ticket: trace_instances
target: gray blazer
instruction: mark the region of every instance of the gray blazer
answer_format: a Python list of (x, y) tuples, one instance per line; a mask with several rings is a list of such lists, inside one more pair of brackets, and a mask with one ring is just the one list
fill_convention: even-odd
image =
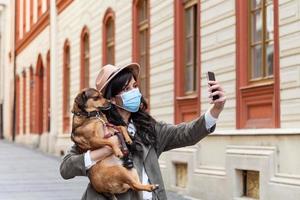
[[(204, 114), (202, 116), (188, 123), (183, 123), (176, 125), (167, 124), (162, 122), (156, 122), (155, 126), (156, 140), (156, 147), (152, 146), (147, 146), (142, 143), (138, 137), (136, 140), (137, 145), (141, 151), (133, 152), (133, 159), (134, 165), (138, 172), (141, 181), (142, 170), (143, 164), (149, 179), (150, 183), (159, 184), (159, 189), (153, 192), (153, 200), (166, 200), (167, 198), (165, 189), (159, 165), (158, 160), (159, 157), (162, 152), (177, 148), (196, 144), (198, 142), (207, 135), (215, 130), (215, 126), (208, 130), (206, 128)], [(85, 169), (84, 154), (79, 154), (74, 145), (73, 145), (68, 153), (64, 157), (60, 167), (61, 176), (65, 179), (70, 179), (76, 176), (87, 176), (89, 172)], [(97, 193), (89, 183), (82, 197), (82, 200), (104, 200), (111, 199), (106, 195)], [(130, 189), (128, 192), (115, 196), (120, 200), (142, 200), (142, 192), (136, 192)]]

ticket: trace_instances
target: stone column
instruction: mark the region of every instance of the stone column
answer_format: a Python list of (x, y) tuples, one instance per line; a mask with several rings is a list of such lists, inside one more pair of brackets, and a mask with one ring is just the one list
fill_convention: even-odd
[(50, 83), (51, 81), (50, 88), (51, 86), (50, 93), (50, 114), (51, 118), (50, 125), (50, 130), (48, 148), (48, 152), (53, 154), (54, 152), (55, 154), (55, 145), (57, 140), (58, 130), (58, 103), (57, 98), (58, 100), (57, 83), (57, 56), (58, 58), (57, 51), (57, 17), (56, 0), (50, 0), (50, 58), (51, 70), (50, 75), (51, 73)]

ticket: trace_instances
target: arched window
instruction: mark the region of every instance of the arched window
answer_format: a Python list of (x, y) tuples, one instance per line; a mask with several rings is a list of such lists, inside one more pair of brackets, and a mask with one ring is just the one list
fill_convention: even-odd
[(26, 71), (24, 70), (22, 74), (23, 82), (23, 103), (22, 101), (23, 105), (23, 134), (27, 133), (26, 132), (26, 113), (27, 95), (26, 88), (27, 90), (26, 77)]
[(33, 0), (30, 0), (30, 30), (33, 25), (33, 14), (34, 16), (33, 9)]
[(87, 27), (84, 27), (81, 34), (81, 67), (80, 74), (81, 72), (80, 79), (80, 89), (86, 88), (89, 87), (89, 63), (90, 58), (89, 39), (89, 32)]
[(46, 63), (46, 95), (45, 111), (45, 115), (46, 123), (44, 131), (50, 132), (50, 51), (47, 52)]
[(26, 23), (27, 19), (26, 21), (27, 13), (27, 1), (25, 0), (23, 0), (23, 35), (25, 35), (26, 31)]
[(42, 0), (38, 0), (38, 16), (39, 18), (42, 14), (42, 2), (43, 4)]
[(68, 40), (66, 40), (64, 44), (63, 51), (63, 132), (69, 132), (70, 124), (70, 45)]
[(113, 10), (110, 8), (108, 8), (104, 16), (103, 21), (103, 65), (108, 64), (115, 64), (115, 16)]
[(30, 80), (29, 84), (30, 92), (29, 99), (30, 97), (29, 101), (30, 105), (30, 114), (29, 118), (30, 124), (30, 133), (32, 133), (34, 129), (33, 127), (34, 125), (34, 90), (35, 92), (34, 87), (34, 82), (33, 69), (31, 65), (29, 72)]
[(16, 133), (19, 134), (20, 132), (20, 79), (18, 75), (16, 77), (16, 108), (15, 112), (16, 112), (15, 118), (16, 122)]
[(36, 69), (35, 80), (35, 122), (35, 132), (39, 134), (42, 134), (43, 130), (44, 116), (43, 112), (44, 98), (44, 92), (43, 88), (44, 84), (44, 67), (41, 54), (38, 57)]
[(139, 83), (139, 87), (144, 97), (149, 100), (149, 79), (150, 81), (149, 72), (149, 30), (150, 26), (149, 13), (149, 1), (147, 0), (134, 0), (133, 3), (133, 50), (132, 54), (133, 56), (133, 62), (136, 62), (140, 64), (141, 68), (140, 78)]

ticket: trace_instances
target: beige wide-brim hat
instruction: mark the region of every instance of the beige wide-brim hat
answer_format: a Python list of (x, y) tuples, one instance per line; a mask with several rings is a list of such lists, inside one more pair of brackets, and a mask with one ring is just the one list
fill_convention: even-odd
[(131, 69), (136, 80), (138, 80), (140, 69), (140, 67), (138, 63), (132, 63), (119, 67), (109, 64), (103, 66), (97, 76), (96, 81), (96, 88), (101, 92), (104, 94), (105, 92), (105, 90), (109, 82), (118, 74), (123, 70), (127, 68)]

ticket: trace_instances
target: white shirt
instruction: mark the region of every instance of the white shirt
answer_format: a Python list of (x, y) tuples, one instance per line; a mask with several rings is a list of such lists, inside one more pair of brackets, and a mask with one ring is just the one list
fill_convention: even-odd
[[(217, 119), (212, 116), (208, 110), (205, 114), (206, 128), (209, 129), (215, 125), (217, 120)], [(90, 150), (84, 154), (84, 158), (85, 166), (87, 170), (95, 164), (96, 162), (91, 160), (90, 154)], [(144, 184), (148, 184), (149, 182), (148, 176), (145, 170), (145, 167), (143, 167), (142, 172), (142, 183)], [(128, 128), (127, 127), (128, 132), (134, 134), (136, 133), (136, 129), (133, 123), (129, 123)], [(143, 191), (143, 200), (152, 199), (152, 194), (151, 192)]]

